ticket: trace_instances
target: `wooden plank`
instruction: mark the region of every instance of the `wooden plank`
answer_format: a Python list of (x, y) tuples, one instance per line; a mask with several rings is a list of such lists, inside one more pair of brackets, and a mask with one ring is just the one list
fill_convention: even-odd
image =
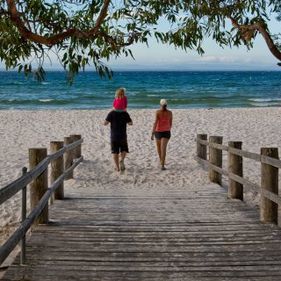
[(80, 249), (76, 251), (72, 250), (59, 250), (51, 249), (51, 251), (44, 255), (44, 248), (38, 249), (34, 248), (32, 251), (28, 251), (30, 258), (29, 263), (31, 264), (34, 260), (37, 264), (36, 257), (38, 254), (36, 250), (42, 254), (41, 260), (50, 260), (53, 256), (53, 260), (59, 259), (62, 260), (85, 260), (83, 259), (92, 260), (116, 260), (121, 259), (128, 260), (126, 259), (135, 260), (150, 260), (150, 259), (163, 261), (167, 259), (183, 260), (187, 259), (201, 261), (206, 259), (210, 261), (214, 259), (220, 261), (230, 260), (239, 262), (257, 260), (280, 261), (280, 251), (273, 251), (271, 256), (270, 254), (270, 250), (250, 251), (246, 251), (240, 250), (234, 253), (231, 251), (212, 251), (210, 252), (186, 250), (187, 251), (168, 251), (170, 250), (162, 251), (158, 251), (154, 250), (148, 251), (128, 251), (99, 250), (93, 252), (90, 248), (86, 250)]
[[(208, 277), (210, 276), (219, 278), (216, 280), (224, 280), (223, 277), (240, 277), (240, 280), (249, 280), (247, 279), (242, 279), (248, 277), (258, 277), (278, 276), (280, 277), (281, 273), (280, 265), (260, 266), (235, 266), (231, 267), (223, 266), (220, 267), (216, 266), (209, 267), (201, 266), (193, 266), (178, 267), (174, 265), (159, 267), (139, 267), (133, 264), (125, 267), (119, 266), (112, 267), (100, 266), (78, 267), (65, 266), (62, 268), (58, 266), (53, 266), (51, 270), (46, 270), (46, 266), (42, 265), (38, 266), (30, 266), (31, 271), (27, 271), (26, 268), (19, 268), (18, 271), (11, 274), (11, 279), (8, 279), (8, 275), (3, 277), (9, 280), (13, 280), (14, 276), (19, 276), (27, 279), (15, 279), (18, 280), (38, 280), (38, 278), (45, 276), (45, 278), (58, 278), (55, 280), (69, 280), (69, 278), (76, 280), (81, 280), (77, 278), (87, 277), (90, 281), (92, 277), (97, 277), (97, 273), (100, 273), (98, 277), (102, 277), (101, 281), (106, 279), (102, 278), (108, 274), (112, 278), (114, 276), (124, 276), (130, 275), (136, 278), (140, 273), (148, 278), (152, 275), (159, 277), (160, 276), (168, 276), (165, 274), (182, 273), (180, 276), (187, 278), (204, 277)], [(159, 279), (163, 281), (168, 279)], [(167, 280), (173, 280), (172, 278)], [(188, 280), (194, 280), (193, 278)], [(269, 280), (268, 278), (263, 280)]]

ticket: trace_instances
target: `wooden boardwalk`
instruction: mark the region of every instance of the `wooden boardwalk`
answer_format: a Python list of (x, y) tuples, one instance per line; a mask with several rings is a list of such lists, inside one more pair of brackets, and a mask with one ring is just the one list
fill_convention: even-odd
[(258, 211), (237, 200), (228, 200), (224, 189), (217, 185), (212, 184), (200, 187), (188, 187), (184, 190), (161, 193), (155, 191), (142, 194), (135, 191), (121, 191), (117, 189), (109, 194), (96, 193), (90, 190), (82, 196), (78, 192), (68, 195), (66, 200), (56, 202), (51, 208), (51, 224), (37, 227), (28, 241), (26, 266), (17, 266), (18, 260), (9, 269), (2, 280), (49, 281), (80, 280), (121, 281), (132, 280), (137, 281), (148, 280), (153, 281), (172, 280), (176, 281), (191, 280), (229, 281), (246, 280), (261, 281), (272, 280), (281, 281), (281, 229), (272, 225), (264, 225), (259, 222)]

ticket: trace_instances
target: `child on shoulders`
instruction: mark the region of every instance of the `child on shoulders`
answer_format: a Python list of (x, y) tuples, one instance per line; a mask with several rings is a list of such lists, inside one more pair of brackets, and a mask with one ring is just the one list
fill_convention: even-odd
[(113, 110), (120, 111), (126, 111), (127, 107), (127, 103), (126, 90), (125, 88), (120, 88), (116, 90), (115, 94), (115, 98), (113, 102)]

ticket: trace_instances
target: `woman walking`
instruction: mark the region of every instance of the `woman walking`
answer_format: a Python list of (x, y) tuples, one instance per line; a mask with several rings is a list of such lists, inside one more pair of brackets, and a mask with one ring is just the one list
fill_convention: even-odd
[(165, 161), (166, 155), (167, 145), (171, 136), (172, 118), (173, 118), (172, 113), (171, 111), (167, 109), (167, 100), (165, 99), (161, 99), (160, 102), (160, 109), (156, 111), (155, 121), (153, 127), (151, 139), (153, 140), (155, 136), (157, 150), (159, 157), (161, 166), (161, 170), (166, 170), (165, 165)]

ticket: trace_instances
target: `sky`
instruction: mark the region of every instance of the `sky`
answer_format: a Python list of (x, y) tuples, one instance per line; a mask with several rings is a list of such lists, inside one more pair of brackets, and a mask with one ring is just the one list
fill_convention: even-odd
[[(203, 46), (205, 53), (203, 56), (197, 54), (195, 51), (189, 50), (187, 52), (170, 46), (166, 46), (159, 44), (156, 42), (152, 42), (148, 48), (144, 45), (136, 45), (131, 48), (133, 52), (135, 59), (129, 58), (121, 58), (109, 62), (109, 66), (114, 70), (281, 70), (281, 67), (277, 66), (278, 61), (270, 52), (264, 40), (260, 34), (258, 34), (254, 43), (254, 48), (250, 50), (243, 46), (230, 48), (228, 47), (222, 48), (218, 46), (210, 39), (207, 40)], [(276, 21), (273, 16), (268, 26), (273, 33), (281, 33), (281, 22)]]
[(270, 52), (263, 40), (257, 40), (253, 49), (249, 50), (245, 47), (235, 48), (226, 48), (222, 49), (210, 41), (206, 44), (204, 56), (198, 55), (195, 51), (189, 50), (185, 52), (179, 49), (176, 50), (172, 47), (160, 45), (156, 43), (152, 44), (148, 49), (145, 45), (134, 46), (132, 49), (135, 59), (127, 58), (120, 58), (116, 60), (113, 60), (108, 63), (113, 70), (281, 70), (281, 67), (277, 66), (277, 61)]

